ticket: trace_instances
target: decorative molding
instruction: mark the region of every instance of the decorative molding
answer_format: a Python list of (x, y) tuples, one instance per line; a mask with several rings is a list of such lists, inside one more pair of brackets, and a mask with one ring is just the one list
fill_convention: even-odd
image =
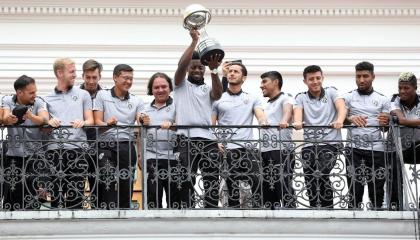
[[(420, 8), (412, 8), (405, 7), (401, 8), (211, 8), (210, 10), (213, 16), (226, 17), (246, 17), (250, 18), (273, 17), (288, 17), (297, 18), (302, 17), (325, 18), (335, 18), (346, 17), (357, 18), (361, 17), (374, 18), (420, 18)], [(135, 7), (85, 7), (63, 6), (0, 6), (0, 15), (21, 15), (44, 16), (94, 16), (125, 17), (129, 16), (134, 17), (178, 17), (182, 16), (183, 8), (159, 8), (147, 7), (143, 8)]]

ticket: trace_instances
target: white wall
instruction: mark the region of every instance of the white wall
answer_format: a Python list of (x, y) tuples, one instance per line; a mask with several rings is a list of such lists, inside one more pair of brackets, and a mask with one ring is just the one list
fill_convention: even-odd
[[(285, 81), (283, 90), (295, 94), (305, 90), (301, 75), (303, 68), (311, 64), (318, 64), (324, 69), (326, 77), (325, 86), (333, 85), (346, 92), (354, 88), (354, 66), (358, 61), (367, 60), (375, 64), (377, 77), (375, 88), (388, 96), (396, 91), (396, 80), (401, 71), (411, 71), (420, 76), (420, 3), (416, 1), (384, 1), (333, 1), (325, 0), (316, 2), (303, 0), (293, 1), (231, 1), (227, 4), (223, 1), (200, 1), (213, 11), (213, 19), (207, 28), (208, 34), (219, 40), (226, 52), (226, 59), (243, 59), (249, 70), (250, 74), (244, 88), (259, 95), (259, 75), (264, 71), (277, 70), (283, 74)], [(94, 58), (104, 63), (103, 84), (112, 86), (111, 76), (113, 67), (119, 63), (130, 63), (136, 70), (136, 79), (132, 90), (134, 94), (144, 95), (147, 78), (158, 70), (173, 75), (178, 59), (190, 41), (188, 33), (182, 26), (182, 9), (188, 5), (188, 1), (105, 1), (14, 1), (2, 0), (0, 4), (0, 33), (0, 92), (12, 92), (12, 83), (21, 73), (37, 78), (40, 95), (52, 90), (55, 80), (51, 69), (54, 58), (69, 57), (75, 58), (79, 71), (83, 62), (89, 58)], [(81, 71), (77, 82), (81, 82)]]

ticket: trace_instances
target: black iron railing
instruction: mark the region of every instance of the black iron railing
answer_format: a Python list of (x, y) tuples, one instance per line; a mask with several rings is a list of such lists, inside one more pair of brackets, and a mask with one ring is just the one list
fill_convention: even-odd
[[(418, 209), (418, 178), (417, 159), (419, 155), (417, 129), (393, 125), (386, 127), (367, 127), (364, 133), (351, 126), (346, 126), (340, 131), (343, 135), (341, 139), (329, 139), (332, 129), (328, 126), (305, 126), (303, 131), (296, 131), (291, 128), (281, 130), (275, 126), (179, 126), (175, 129), (162, 129), (158, 126), (143, 127), (133, 126), (119, 126), (112, 129), (101, 127), (87, 127), (81, 132), (68, 127), (52, 128), (16, 127), (2, 128), (0, 178), (0, 205), (2, 210), (99, 209), (155, 209), (159, 208), (192, 209), (202, 208), (221, 209), (296, 209), (413, 210)], [(211, 132), (212, 139), (193, 137), (197, 127)], [(252, 137), (241, 138), (243, 129), (248, 129)], [(142, 191), (136, 193), (136, 182), (142, 186)], [(185, 130), (183, 135), (176, 135), (179, 129)], [(84, 136), (85, 131), (89, 133), (88, 141)], [(135, 194), (142, 196), (133, 198)]]

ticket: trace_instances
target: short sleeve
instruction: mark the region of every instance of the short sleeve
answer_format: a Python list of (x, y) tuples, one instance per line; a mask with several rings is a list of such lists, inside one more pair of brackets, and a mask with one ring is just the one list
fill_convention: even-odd
[(36, 114), (38, 114), (42, 111), (48, 111), (47, 109), (47, 105), (45, 101), (42, 99), (41, 98), (37, 98), (35, 103), (37, 108), (37, 110)]
[(295, 99), (291, 96), (293, 95), (287, 94), (286, 93), (286, 97), (283, 103), (283, 107), (284, 107), (288, 104), (289, 104), (293, 106), (295, 105)]
[(262, 100), (261, 102), (260, 98), (256, 97), (255, 98), (253, 106), (253, 110), (254, 109), (258, 108), (263, 109)]
[(332, 87), (328, 88), (328, 93), (331, 98), (332, 99), (334, 103), (339, 99), (344, 99), (344, 98), (335, 87)]
[(91, 97), (87, 91), (83, 90), (82, 93), (83, 108), (83, 112), (84, 111), (92, 110), (93, 105)]
[(391, 109), (391, 103), (385, 96), (383, 99), (382, 110), (382, 112), (386, 113), (390, 113)]
[(10, 96), (4, 96), (2, 99), (2, 107), (5, 109), (11, 110), (13, 109), (12, 102), (12, 97)]
[(215, 116), (219, 116), (218, 105), (218, 101), (217, 101), (213, 103), (212, 106), (212, 115)]
[(93, 110), (95, 111), (99, 111), (104, 112), (104, 107), (102, 95), (103, 94), (103, 90), (100, 90), (97, 94), (93, 101)]
[(390, 102), (390, 111), (399, 110), (401, 110), (400, 105), (400, 100), (398, 96), (395, 100)]
[(138, 98), (138, 101), (136, 109), (136, 114), (145, 113), (145, 104), (142, 99)]
[(304, 94), (302, 93), (300, 93), (296, 95), (293, 107), (296, 108), (303, 108), (303, 100)]

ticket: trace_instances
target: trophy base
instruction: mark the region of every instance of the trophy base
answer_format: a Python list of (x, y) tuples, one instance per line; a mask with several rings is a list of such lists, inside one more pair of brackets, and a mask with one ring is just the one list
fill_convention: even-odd
[(213, 39), (206, 39), (206, 40), (199, 43), (198, 47), (198, 51), (200, 58), (200, 60), (202, 64), (207, 66), (209, 61), (210, 61), (211, 56), (216, 54), (220, 55), (219, 60), (220, 62), (224, 57), (225, 53), (221, 48), (220, 44), (219, 44)]

